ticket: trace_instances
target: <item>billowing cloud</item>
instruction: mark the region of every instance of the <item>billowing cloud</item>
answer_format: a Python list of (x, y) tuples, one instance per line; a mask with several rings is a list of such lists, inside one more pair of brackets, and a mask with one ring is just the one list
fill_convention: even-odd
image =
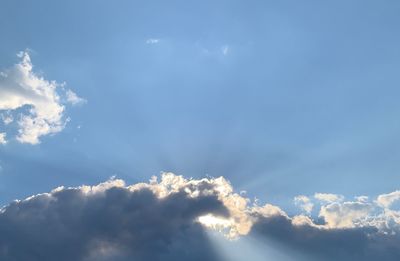
[(147, 183), (127, 185), (122, 180), (113, 179), (95, 186), (84, 186), (69, 188), (59, 187), (48, 193), (39, 194), (20, 201), (15, 201), (0, 210), (0, 260), (131, 260), (222, 260), (206, 231), (215, 230), (224, 234), (227, 242), (239, 240), (248, 237), (258, 241), (257, 245), (275, 242), (288, 247), (301, 255), (293, 256), (291, 260), (400, 260), (399, 213), (389, 208), (382, 208), (374, 201), (369, 202), (349, 201), (328, 203), (321, 206), (318, 222), (314, 221), (312, 217), (303, 215), (290, 216), (279, 207), (269, 204), (260, 206), (234, 191), (229, 182), (223, 178), (188, 179), (169, 173), (164, 173), (159, 181), (154, 177)]
[(362, 222), (364, 218), (368, 217), (368, 215), (372, 209), (372, 205), (368, 203), (356, 202), (345, 202), (343, 203), (333, 203), (326, 206), (322, 206), (320, 211), (319, 216), (324, 218), (325, 222), (328, 227), (337, 228), (348, 228), (355, 227), (358, 222)]
[[(17, 134), (16, 138), (19, 142), (24, 143), (36, 144), (40, 142), (40, 137), (60, 132), (65, 126), (67, 119), (64, 115), (65, 107), (60, 98), (59, 90), (64, 91), (63, 85), (56, 82), (47, 80), (33, 72), (33, 66), (28, 52), (22, 52), (17, 55), (21, 58), (21, 61), (12, 67), (0, 72), (0, 111), (6, 112), (1, 115), (4, 124), (9, 124), (14, 121), (13, 112), (18, 116), (17, 125)], [(70, 90), (66, 90), (67, 100), (72, 103), (78, 103), (84, 101)]]

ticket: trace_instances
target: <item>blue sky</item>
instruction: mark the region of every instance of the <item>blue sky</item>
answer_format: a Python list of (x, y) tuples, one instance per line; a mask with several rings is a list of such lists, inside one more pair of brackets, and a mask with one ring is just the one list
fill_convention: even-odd
[(47, 79), (62, 83), (88, 102), (77, 106), (66, 106), (64, 117), (71, 117), (64, 129), (54, 135), (41, 136), (39, 144), (31, 145), (12, 139), (0, 148), (0, 203), (46, 191), (60, 185), (72, 186), (97, 183), (115, 175), (129, 182), (145, 181), (165, 170), (189, 177), (224, 176), (239, 190), (246, 190), (248, 194), (280, 204), (291, 204), (294, 196), (301, 194), (309, 195), (315, 192), (330, 192), (348, 196), (375, 195), (397, 189), (400, 181), (399, 97), (400, 37), (398, 33), (400, 4), (395, 1), (268, 1), (23, 1), (2, 1), (0, 12), (0, 67), (3, 71), (20, 62), (17, 53), (27, 50), (34, 66), (33, 71)]
[(309, 261), (400, 260), (400, 102), (400, 15), (400, 1), (377, 1), (364, 0), (344, 1), (241, 1), (237, 0), (191, 1), (106, 1), (2, 0), (0, 8), (0, 259), (21, 261), (74, 260), (80, 261), (171, 260), (215, 261), (250, 260)]

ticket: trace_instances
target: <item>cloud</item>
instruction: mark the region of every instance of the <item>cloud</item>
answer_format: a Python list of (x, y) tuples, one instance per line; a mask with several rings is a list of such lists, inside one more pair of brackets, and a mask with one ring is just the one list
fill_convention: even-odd
[(79, 105), (83, 104), (87, 102), (87, 100), (80, 97), (75, 93), (71, 90), (67, 89), (69, 90), (66, 90), (66, 96), (67, 102), (73, 105)]
[[(64, 88), (63, 84), (60, 84), (54, 81), (49, 81), (33, 72), (33, 67), (30, 56), (27, 52), (22, 52), (17, 55), (21, 60), (20, 62), (0, 73), (0, 111), (6, 111), (6, 114), (2, 114), (2, 119), (5, 124), (10, 124), (13, 120), (12, 112), (18, 115), (17, 128), (17, 134), (16, 139), (22, 143), (38, 144), (40, 141), (40, 137), (57, 133), (63, 130), (68, 119), (64, 117), (65, 107), (62, 103), (58, 90)], [(84, 100), (68, 89), (67, 91), (67, 101), (73, 103), (78, 103)]]
[(400, 260), (400, 238), (398, 234), (386, 234), (378, 232), (375, 227), (338, 228), (328, 229), (322, 228), (312, 223), (312, 221), (303, 216), (303, 222), (295, 222), (300, 217), (288, 218), (287, 216), (277, 215), (272, 217), (259, 217), (257, 222), (253, 225), (251, 235), (259, 240), (266, 239), (270, 242), (278, 243), (307, 257), (308, 258), (297, 258), (297, 255), (292, 256), (292, 260), (317, 261), (323, 260), (328, 261), (340, 260), (345, 261), (361, 260), (365, 261), (382, 260)]
[(7, 142), (6, 137), (6, 133), (0, 133), (0, 144), (6, 144)]
[[(292, 260), (400, 260), (399, 215), (395, 210), (379, 208), (376, 202), (335, 202), (322, 205), (320, 211), (320, 219), (317, 223), (309, 216), (302, 215), (290, 216), (278, 206), (267, 204), (261, 206), (251, 201), (235, 191), (225, 178), (189, 179), (169, 173), (164, 173), (159, 181), (155, 176), (147, 183), (128, 185), (122, 180), (113, 178), (108, 181), (95, 186), (84, 186), (68, 188), (60, 187), (49, 192), (32, 196), (24, 200), (15, 201), (0, 210), (0, 260), (75, 260), (79, 261), (94, 260), (221, 260), (220, 255), (207, 234), (207, 230), (221, 231), (226, 237), (227, 244), (232, 240), (248, 237), (257, 240), (258, 245), (276, 242), (302, 253), (307, 259), (293, 256)], [(311, 199), (305, 196), (300, 198), (300, 202), (309, 202), (305, 198)]]
[(337, 228), (348, 228), (355, 227), (357, 222), (362, 222), (364, 218), (368, 217), (368, 215), (372, 209), (372, 205), (368, 203), (356, 202), (346, 202), (342, 203), (333, 203), (326, 206), (322, 206), (322, 207), (318, 216), (323, 217), (328, 227)]
[[(61, 260), (163, 260), (217, 260), (213, 250), (209, 245), (202, 225), (195, 221), (197, 217), (210, 213), (223, 216), (227, 214), (226, 209), (218, 198), (218, 192), (212, 183), (204, 182), (196, 184), (188, 182), (183, 186), (168, 182), (169, 176), (165, 176), (161, 183), (143, 184), (137, 184), (133, 186), (124, 186), (124, 182), (120, 180), (112, 180), (94, 187), (84, 186), (76, 188), (58, 188), (49, 193), (40, 194), (21, 201), (15, 201), (1, 211), (0, 218), (0, 260)], [(197, 194), (197, 189), (202, 190)]]
[(227, 45), (225, 45), (221, 47), (221, 50), (222, 54), (226, 56), (226, 54), (227, 56), (230, 50), (230, 47)]
[(367, 196), (356, 196), (355, 199), (359, 202), (367, 202), (369, 199), (369, 197)]
[(294, 198), (295, 205), (299, 206), (301, 209), (308, 213), (311, 213), (312, 210), (314, 205), (308, 197), (303, 195), (299, 195)]
[[(253, 221), (250, 236), (281, 244), (306, 256), (307, 258), (292, 257), (296, 260), (341, 260), (345, 261), (356, 260), (400, 260), (400, 212), (392, 210), (387, 208), (383, 209), (379, 207), (378, 200), (369, 201), (367, 196), (357, 197), (358, 201), (344, 201), (344, 197), (332, 194), (318, 193), (315, 198), (322, 201), (317, 222), (308, 216), (300, 215), (289, 217), (283, 210), (275, 211), (276, 215), (266, 215), (259, 211), (252, 211)], [(304, 196), (297, 197), (299, 204), (312, 202), (311, 198)], [(385, 195), (394, 195), (390, 193)]]
[(160, 39), (154, 38), (150, 38), (146, 40), (146, 44), (156, 44), (160, 42)]
[(322, 201), (331, 203), (334, 202), (341, 201), (343, 200), (343, 196), (341, 195), (326, 193), (315, 193), (314, 196), (314, 198), (319, 200)]
[(396, 191), (386, 194), (379, 195), (376, 201), (381, 207), (388, 208), (396, 201), (398, 201), (400, 198), (400, 191)]

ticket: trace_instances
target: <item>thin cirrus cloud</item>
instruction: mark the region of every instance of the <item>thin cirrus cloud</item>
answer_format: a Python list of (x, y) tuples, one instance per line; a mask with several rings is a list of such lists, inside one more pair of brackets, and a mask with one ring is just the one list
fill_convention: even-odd
[(221, 51), (224, 56), (228, 55), (228, 54), (230, 51), (230, 47), (227, 45), (225, 45), (221, 47)]
[(24, 200), (18, 200), (0, 209), (0, 260), (7, 260), (151, 260), (223, 260), (207, 231), (218, 231), (225, 235), (227, 245), (242, 239), (256, 243), (253, 248), (260, 248), (264, 244), (275, 243), (265, 247), (270, 247), (278, 244), (292, 250), (293, 255), (287, 260), (400, 260), (400, 239), (399, 235), (400, 212), (387, 207), (383, 208), (375, 201), (367, 202), (349, 201), (326, 203), (321, 206), (319, 215), (325, 222), (316, 224), (312, 218), (303, 214), (291, 216), (277, 206), (267, 204), (260, 206), (236, 192), (227, 180), (223, 178), (188, 179), (169, 173), (164, 173), (159, 181), (153, 177), (150, 182), (127, 185), (123, 180), (113, 179), (95, 186), (84, 186), (68, 188), (60, 187), (49, 192), (32, 196)]
[[(14, 120), (14, 118), (18, 118), (16, 126), (17, 130), (16, 140), (22, 143), (36, 144), (40, 143), (40, 138), (47, 135), (57, 133), (63, 130), (68, 119), (65, 115), (65, 105), (70, 104), (75, 105), (85, 103), (85, 99), (81, 98), (71, 90), (65, 89), (64, 84), (60, 84), (55, 81), (49, 81), (34, 72), (30, 56), (28, 52), (19, 52), (18, 57), (22, 60), (12, 67), (0, 72), (0, 105), (1, 119), (4, 125), (10, 125)], [(6, 143), (7, 132), (1, 130), (1, 143)]]
[(314, 196), (314, 198), (320, 201), (327, 202), (329, 203), (341, 201), (343, 200), (343, 196), (341, 195), (334, 194), (330, 193), (315, 193)]
[(150, 38), (146, 40), (146, 44), (156, 44), (160, 42), (160, 39), (156, 38)]
[(72, 90), (68, 89), (67, 88), (65, 95), (66, 93), (66, 98), (67, 102), (73, 105), (81, 105), (87, 102), (87, 100), (80, 97), (74, 92)]

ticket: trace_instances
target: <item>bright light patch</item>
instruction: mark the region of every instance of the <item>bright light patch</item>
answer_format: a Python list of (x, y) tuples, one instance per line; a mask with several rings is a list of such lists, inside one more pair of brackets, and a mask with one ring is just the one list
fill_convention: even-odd
[(207, 214), (207, 215), (199, 217), (198, 220), (198, 222), (205, 226), (205, 227), (218, 231), (222, 232), (227, 230), (230, 229), (233, 224), (233, 222), (232, 220), (220, 217), (217, 217), (211, 214)]

